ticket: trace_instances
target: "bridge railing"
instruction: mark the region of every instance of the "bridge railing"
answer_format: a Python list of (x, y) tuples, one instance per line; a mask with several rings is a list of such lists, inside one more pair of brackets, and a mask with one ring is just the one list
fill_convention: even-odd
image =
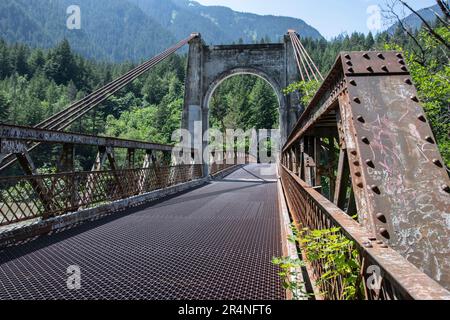
[[(355, 248), (359, 253), (360, 275), (356, 282), (364, 286), (364, 294), (358, 298), (373, 300), (418, 299), (422, 300), (435, 299), (450, 299), (450, 293), (410, 263), (394, 250), (370, 241), (371, 236), (360, 224), (332, 203), (312, 187), (308, 185), (295, 174), (283, 165), (280, 170), (284, 190), (289, 209), (298, 225), (311, 230), (322, 230), (337, 227), (343, 235), (353, 242)], [(340, 299), (344, 282), (342, 278), (336, 277), (330, 281), (321, 283), (319, 289), (325, 299)], [(319, 261), (313, 261), (308, 266), (311, 271), (310, 275), (314, 283), (330, 270)]]
[[(445, 216), (450, 204), (450, 182), (430, 126), (401, 52), (386, 52), (344, 52), (339, 55), (334, 66), (290, 134), (281, 154), (281, 177), (290, 211), (298, 228), (309, 230), (311, 236), (317, 229), (326, 231), (337, 227), (350, 240), (354, 242), (359, 252), (361, 273), (359, 281), (365, 288), (364, 299), (450, 299), (450, 293), (444, 288), (450, 288), (449, 234)], [(319, 281), (320, 289), (326, 298), (335, 299), (344, 282), (338, 277), (326, 284)], [(310, 262), (311, 278), (321, 280), (329, 269), (321, 260)]]
[(216, 152), (211, 155), (212, 158), (210, 168), (210, 174), (214, 176), (215, 175), (223, 171), (231, 168), (241, 164), (246, 164), (254, 162), (254, 157), (248, 154), (238, 152), (233, 154), (225, 152), (222, 153)]
[[(24, 176), (8, 177), (0, 177), (0, 227), (27, 220), (38, 218), (44, 219), (101, 205), (143, 194), (198, 179), (203, 177), (202, 165), (189, 161), (175, 165), (171, 158), (175, 150), (173, 146), (149, 142), (88, 135), (44, 129), (0, 124), (0, 163), (5, 159), (16, 157)], [(59, 145), (63, 147), (53, 149), (61, 152), (54, 167), (56, 174), (41, 174), (27, 147), (29, 143), (44, 144), (48, 147)], [(97, 154), (93, 159), (92, 171), (75, 172), (75, 158), (77, 146), (92, 146), (97, 148)], [(126, 158), (119, 162), (115, 150), (126, 151)], [(190, 156), (194, 156), (198, 150), (192, 149)]]
[(0, 177), (0, 226), (8, 225), (19, 222), (36, 218), (47, 218), (57, 216), (135, 196), (202, 178), (202, 165), (190, 165), (164, 166), (154, 166), (143, 169), (129, 169), (100, 171), (64, 173), (13, 177)]

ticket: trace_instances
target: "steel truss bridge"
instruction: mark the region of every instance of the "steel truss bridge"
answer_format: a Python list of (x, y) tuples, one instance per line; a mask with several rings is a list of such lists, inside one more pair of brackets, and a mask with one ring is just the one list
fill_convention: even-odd
[[(0, 299), (284, 299), (290, 296), (282, 287), (278, 267), (272, 264), (272, 258), (291, 254), (287, 243), (289, 219), (300, 229), (320, 230), (338, 227), (341, 234), (354, 243), (361, 268), (358, 281), (365, 288), (359, 299), (450, 299), (450, 235), (449, 231), (450, 197), (449, 177), (402, 54), (398, 52), (345, 52), (340, 54), (327, 77), (323, 77), (295, 32), (290, 29), (286, 38), (292, 46), (293, 60), (301, 80), (324, 81), (313, 100), (299, 116), (281, 150), (279, 164), (259, 164), (247, 153), (215, 153), (209, 167), (195, 161), (202, 150), (191, 148), (188, 152), (190, 161), (181, 164), (171, 161), (175, 146), (66, 132), (71, 124), (185, 45), (198, 41), (200, 34), (194, 34), (34, 127), (0, 124), (0, 287)], [(308, 279), (319, 298), (336, 299), (345, 284), (340, 276), (316, 287), (314, 283), (328, 271), (321, 260), (309, 262), (301, 245), (300, 257), (305, 260)], [(32, 158), (41, 145), (57, 146), (60, 154), (56, 173), (40, 174)], [(75, 171), (74, 160), (77, 147), (91, 147), (98, 151), (90, 172)], [(68, 285), (68, 269), (75, 265), (81, 272), (80, 288), (73, 290)], [(21, 167), (23, 176), (10, 176), (4, 174), (13, 165)], [(125, 161), (118, 161), (117, 150), (123, 150)], [(260, 174), (273, 168), (273, 174)]]

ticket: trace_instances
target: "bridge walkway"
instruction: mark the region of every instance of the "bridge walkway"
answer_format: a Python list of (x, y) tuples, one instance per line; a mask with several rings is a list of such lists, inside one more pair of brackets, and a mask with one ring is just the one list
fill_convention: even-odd
[[(285, 299), (285, 294), (278, 275), (279, 270), (271, 262), (272, 257), (283, 255), (278, 206), (276, 176), (261, 176), (261, 170), (268, 166), (248, 165), (224, 179), (180, 195), (134, 211), (117, 214), (15, 247), (8, 248), (0, 252), (0, 299), (268, 299)], [(81, 273), (81, 288), (77, 290), (68, 290), (67, 283), (69, 266), (79, 266)]]

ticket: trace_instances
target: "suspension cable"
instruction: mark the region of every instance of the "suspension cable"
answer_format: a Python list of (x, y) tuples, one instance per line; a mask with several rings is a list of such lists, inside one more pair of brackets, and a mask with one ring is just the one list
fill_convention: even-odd
[[(114, 94), (143, 74), (151, 69), (174, 53), (182, 47), (198, 36), (198, 34), (191, 34), (189, 37), (181, 41), (144, 63), (127, 72), (123, 75), (99, 89), (89, 94), (80, 100), (72, 104), (68, 107), (34, 126), (36, 128), (51, 130), (64, 130), (77, 120)], [(10, 161), (0, 168), (0, 172), (15, 163), (16, 159), (14, 159), (12, 154), (7, 155), (2, 161)], [(29, 143), (27, 146), (27, 151), (29, 152), (36, 148), (41, 143)]]
[[(298, 38), (295, 36), (294, 35), (293, 42), (294, 44), (297, 49), (297, 53), (300, 57), (303, 64), (303, 66), (307, 74), (309, 82), (311, 79), (310, 73), (307, 67), (308, 66), (310, 70), (312, 70), (309, 64), (300, 47), (297, 42)], [(312, 72), (311, 72), (312, 74), (314, 73)]]
[(90, 110), (98, 105), (112, 95), (133, 81), (138, 77), (152, 68), (171, 55), (194, 38), (197, 35), (193, 35), (181, 41), (148, 61), (129, 71), (117, 79), (97, 90), (71, 105), (69, 107), (35, 126), (36, 128), (40, 128), (58, 130), (63, 130)]
[(318, 68), (302, 43), (299, 38), (299, 36), (293, 29), (288, 31), (294, 50), (294, 54), (296, 57), (298, 67), (303, 81), (305, 80), (303, 69), (307, 75), (309, 81), (311, 81), (311, 74), (317, 82), (319, 76), (322, 81), (324, 78), (320, 72)]
[(290, 35), (291, 41), (293, 44), (294, 54), (297, 64), (298, 69), (299, 69), (302, 81), (305, 81), (305, 79), (302, 68), (300, 62), (298, 54), (296, 53), (296, 49), (294, 45), (293, 39), (291, 33)]
[(317, 74), (317, 76), (318, 74), (322, 81), (324, 80), (324, 78), (317, 66), (313, 60), (310, 56), (308, 52), (300, 40), (300, 39), (297, 38), (300, 45), (307, 57), (309, 59), (311, 63), (314, 67), (316, 71)]

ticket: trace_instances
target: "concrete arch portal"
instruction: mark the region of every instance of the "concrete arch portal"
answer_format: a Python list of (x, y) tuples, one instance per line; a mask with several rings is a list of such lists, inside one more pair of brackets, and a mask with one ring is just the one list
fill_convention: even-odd
[[(286, 110), (285, 98), (282, 93), (282, 89), (278, 83), (263, 71), (257, 69), (247, 68), (236, 68), (227, 71), (219, 75), (209, 86), (205, 94), (204, 101), (204, 107), (209, 108), (211, 99), (214, 93), (219, 86), (226, 80), (234, 76), (241, 75), (251, 75), (256, 76), (264, 80), (271, 86), (275, 93), (277, 97), (280, 110)], [(281, 118), (280, 121), (281, 124)]]
[(226, 79), (239, 74), (249, 74), (257, 76), (268, 82), (274, 90), (279, 100), (280, 130), (281, 144), (285, 143), (289, 133), (295, 124), (301, 111), (299, 107), (298, 98), (293, 95), (284, 95), (282, 90), (291, 83), (297, 81), (300, 77), (296, 63), (292, 45), (288, 36), (284, 37), (284, 43), (262, 44), (206, 46), (200, 35), (189, 42), (189, 50), (183, 114), (182, 128), (188, 130), (195, 141), (194, 147), (204, 150), (207, 144), (201, 138), (209, 128), (209, 102), (216, 88)]

